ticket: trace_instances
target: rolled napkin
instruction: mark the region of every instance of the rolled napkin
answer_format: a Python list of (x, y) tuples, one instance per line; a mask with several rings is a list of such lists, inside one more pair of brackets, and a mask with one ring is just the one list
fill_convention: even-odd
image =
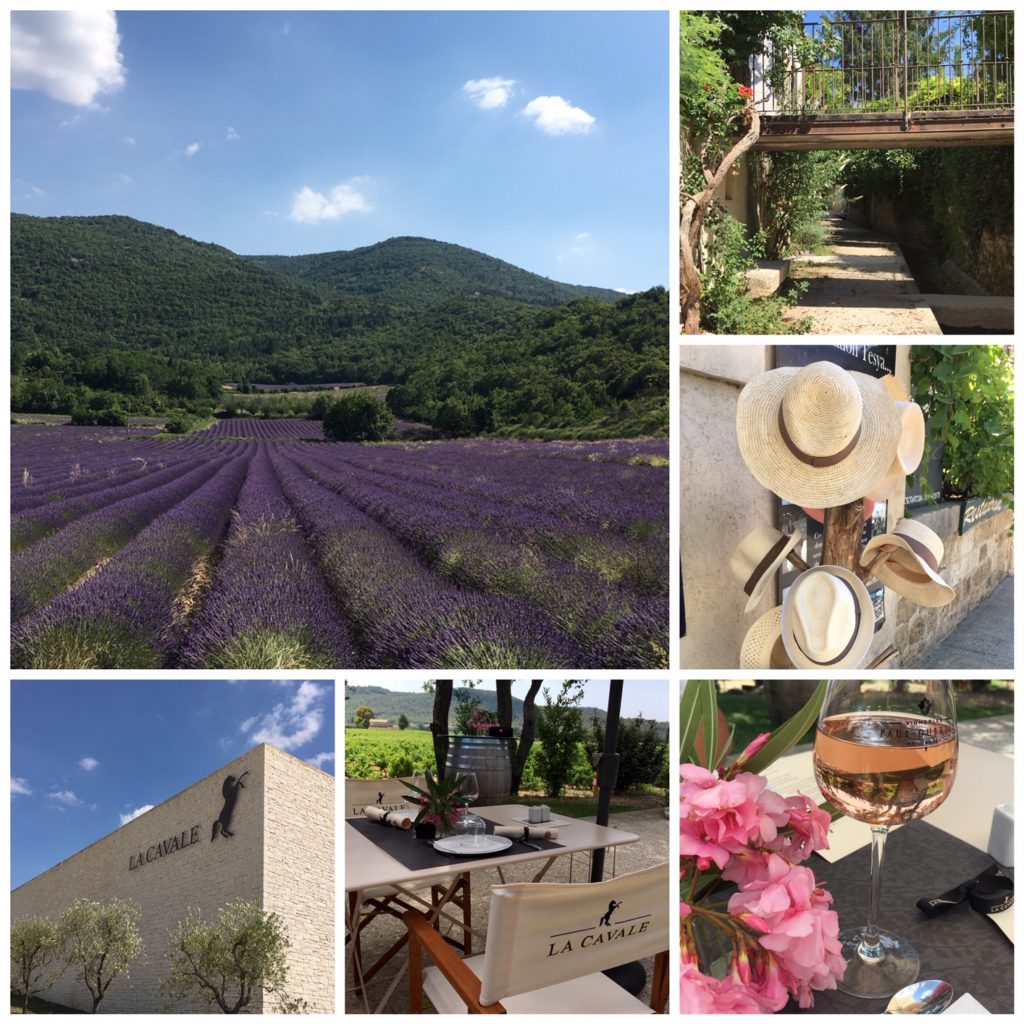
[(495, 825), (494, 830), (494, 835), (503, 836), (517, 840), (522, 839), (527, 841), (534, 840), (546, 840), (557, 841), (559, 833), (558, 828), (550, 827), (520, 826), (522, 825), (508, 826)]
[(371, 805), (363, 808), (363, 815), (370, 820), (393, 827), (407, 830), (412, 826), (413, 818), (401, 810), (390, 810)]

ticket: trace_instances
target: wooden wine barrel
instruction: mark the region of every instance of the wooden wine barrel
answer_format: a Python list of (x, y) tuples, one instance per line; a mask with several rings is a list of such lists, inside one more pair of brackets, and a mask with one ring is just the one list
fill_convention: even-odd
[(480, 794), (473, 807), (508, 803), (511, 790), (511, 752), (510, 739), (503, 737), (477, 736), (452, 736), (450, 742), (446, 762), (446, 777), (450, 777), (454, 771), (473, 771), (477, 777)]

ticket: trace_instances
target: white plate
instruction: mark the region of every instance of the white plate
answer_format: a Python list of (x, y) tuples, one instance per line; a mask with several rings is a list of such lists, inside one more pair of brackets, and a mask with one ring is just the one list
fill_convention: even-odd
[(479, 837), (478, 841), (474, 842), (474, 837), (468, 836), (450, 836), (434, 842), (434, 849), (441, 852), (462, 856), (474, 856), (495, 853), (509, 848), (513, 843), (509, 837), (489, 835), (485, 835)]

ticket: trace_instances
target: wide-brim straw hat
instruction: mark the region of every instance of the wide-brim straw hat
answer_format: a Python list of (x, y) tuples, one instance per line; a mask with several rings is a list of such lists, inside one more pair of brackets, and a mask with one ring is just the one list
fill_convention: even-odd
[(749, 612), (756, 606), (768, 584), (789, 554), (802, 538), (799, 531), (790, 536), (772, 527), (765, 526), (757, 528), (746, 535), (730, 555), (730, 569), (749, 597), (744, 611)]
[(925, 440), (925, 422), (921, 408), (914, 402), (895, 401), (895, 406), (902, 424), (902, 431), (895, 458), (885, 475), (867, 492), (866, 497), (875, 500), (884, 500), (891, 496), (907, 476), (915, 472), (920, 464), (923, 456)]
[(916, 520), (905, 518), (899, 521), (891, 532), (875, 536), (865, 546), (860, 559), (861, 565), (866, 567), (882, 551), (888, 549), (891, 557), (876, 565), (872, 571), (876, 578), (899, 594), (927, 607), (941, 607), (951, 602), (956, 597), (955, 590), (941, 576), (940, 569), (944, 553), (942, 541), (931, 529)]
[[(822, 525), (824, 522), (825, 509), (817, 509), (801, 507), (803, 512), (811, 519)], [(874, 513), (875, 505), (875, 501), (865, 498), (864, 505), (864, 522), (868, 521)]]
[(903, 428), (893, 400), (879, 379), (844, 369), (831, 362), (816, 362), (800, 368), (785, 367), (763, 372), (747, 383), (738, 398), (736, 426), (740, 451), (751, 472), (764, 486), (791, 503), (812, 508), (836, 507), (864, 496), (887, 472), (895, 456)]
[(778, 605), (759, 617), (747, 631), (741, 647), (739, 668), (743, 670), (782, 669), (789, 669), (794, 667), (782, 641), (781, 632), (782, 605)]
[(865, 584), (852, 572), (839, 566), (821, 565), (810, 569), (801, 574), (787, 592), (783, 604), (781, 634), (785, 648), (795, 667), (802, 669), (828, 669), (855, 668), (861, 665), (868, 653), (873, 638), (875, 618), (873, 605)]

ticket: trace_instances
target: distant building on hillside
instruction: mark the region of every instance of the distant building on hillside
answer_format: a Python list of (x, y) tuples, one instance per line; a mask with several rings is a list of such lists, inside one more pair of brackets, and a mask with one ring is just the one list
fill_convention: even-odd
[(371, 718), (369, 722), (369, 728), (386, 729), (395, 728), (387, 718)]

